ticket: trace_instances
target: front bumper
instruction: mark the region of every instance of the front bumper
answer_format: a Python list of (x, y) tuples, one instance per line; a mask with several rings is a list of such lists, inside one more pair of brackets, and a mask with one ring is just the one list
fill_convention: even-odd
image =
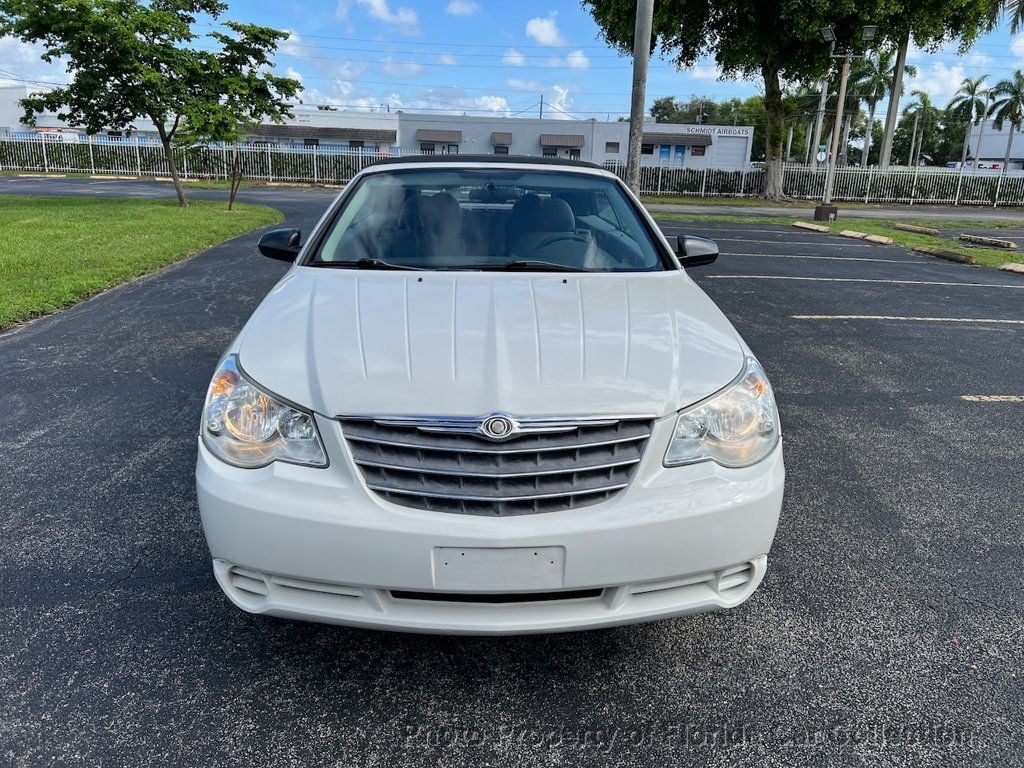
[[(324, 470), (279, 463), (257, 470), (241, 470), (222, 463), (199, 444), (197, 487), (201, 515), (219, 585), (236, 605), (250, 612), (363, 627), (409, 631), (484, 634), (558, 631), (611, 626), (736, 606), (749, 597), (762, 580), (781, 508), (784, 474), (781, 446), (757, 466), (730, 470), (708, 462), (666, 470), (660, 463), (675, 418), (659, 419), (630, 487), (608, 501), (574, 510), (498, 518), (424, 511), (391, 504), (367, 490), (349, 454), (337, 422), (318, 417), (318, 425), (332, 464)], [(435, 551), (446, 548), (561, 548), (565, 555), (556, 584), (495, 589), (482, 585), (456, 591), (439, 587)], [(507, 602), (479, 602), (481, 594), (509, 593)]]

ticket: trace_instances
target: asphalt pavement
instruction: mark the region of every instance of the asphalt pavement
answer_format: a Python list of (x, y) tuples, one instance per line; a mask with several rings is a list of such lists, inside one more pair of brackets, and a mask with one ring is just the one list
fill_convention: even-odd
[[(588, 633), (504, 638), (452, 638), (380, 633), (249, 616), (230, 605), (214, 583), (198, 517), (192, 476), (201, 399), (218, 356), (286, 266), (257, 256), (253, 232), (182, 263), (0, 336), (0, 586), (0, 766), (125, 766), (640, 766), (1024, 766), (1024, 474), (1021, 462), (1024, 403), (963, 398), (1024, 394), (1024, 276), (934, 260), (908, 251), (769, 225), (666, 222), (668, 234), (686, 231), (718, 239), (722, 258), (692, 274), (736, 325), (771, 375), (782, 414), (788, 475), (787, 496), (765, 583), (746, 604), (732, 611)], [(166, 184), (0, 177), (0, 194), (170, 195)], [(241, 199), (281, 208), (288, 224), (310, 230), (334, 192), (262, 186), (241, 191)]]

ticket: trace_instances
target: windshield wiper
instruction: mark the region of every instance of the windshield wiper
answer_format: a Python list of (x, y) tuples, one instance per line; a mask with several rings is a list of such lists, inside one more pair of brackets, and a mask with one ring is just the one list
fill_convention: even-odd
[(452, 269), (467, 270), (496, 271), (526, 271), (549, 272), (591, 272), (595, 270), (538, 260), (528, 260), (522, 259), (508, 262), (472, 265), (451, 267)]
[(320, 267), (363, 269), (390, 270), (422, 271), (422, 268), (412, 266), (396, 264), (381, 259), (373, 258), (362, 258), (357, 260), (337, 261), (328, 261), (314, 262), (313, 265)]

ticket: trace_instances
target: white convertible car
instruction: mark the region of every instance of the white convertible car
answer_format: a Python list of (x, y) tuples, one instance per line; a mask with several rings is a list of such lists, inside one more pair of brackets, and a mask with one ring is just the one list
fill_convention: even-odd
[(765, 371), (721, 312), (686, 274), (686, 268), (715, 261), (715, 243), (683, 235), (672, 248), (637, 199), (614, 175), (587, 163), (547, 159), (433, 156), (380, 162), (357, 174), (302, 245), (298, 230), (273, 230), (259, 241), (262, 254), (294, 263), (257, 309), (217, 366), (207, 394), (198, 443), (197, 482), (199, 506), (217, 580), (233, 603), (254, 613), (381, 629), (470, 634), (546, 632), (604, 627), (737, 606), (761, 583), (779, 517), (785, 483), (779, 417)]

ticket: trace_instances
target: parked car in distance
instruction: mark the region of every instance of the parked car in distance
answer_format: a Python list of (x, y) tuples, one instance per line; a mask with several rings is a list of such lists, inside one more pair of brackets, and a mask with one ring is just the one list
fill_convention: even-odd
[(674, 249), (636, 198), (613, 174), (587, 163), (546, 159), (436, 156), (385, 161), (360, 172), (334, 202), (303, 245), (298, 230), (275, 230), (260, 240), (261, 253), (293, 265), (258, 307), (217, 366), (207, 394), (200, 430), (196, 478), (200, 511), (218, 583), (236, 606), (254, 613), (379, 629), (474, 634), (549, 632), (611, 626), (738, 606), (754, 592), (764, 576), (783, 498), (784, 472), (779, 417), (767, 374), (729, 322), (684, 270), (716, 260), (718, 247), (710, 240), (680, 235)]

